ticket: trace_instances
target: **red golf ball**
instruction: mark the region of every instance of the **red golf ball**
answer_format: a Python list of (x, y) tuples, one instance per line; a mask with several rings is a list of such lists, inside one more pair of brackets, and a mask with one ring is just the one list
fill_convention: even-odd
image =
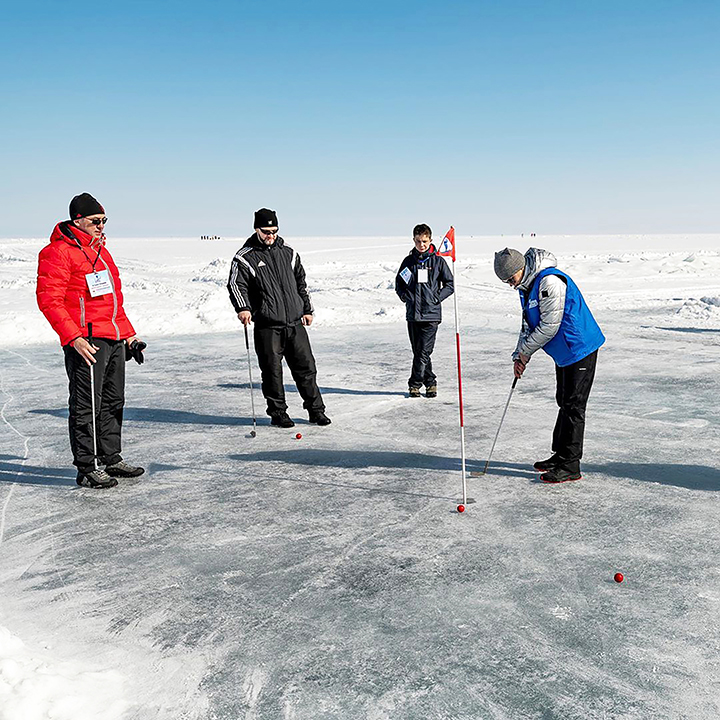
[(302, 434), (301, 433), (297, 433), (295, 437), (297, 438), (295, 439), (299, 439), (298, 440), (302, 438)]
[(624, 578), (623, 574), (618, 572), (614, 575), (614, 579), (616, 583), (620, 583), (623, 582)]
[(458, 513), (463, 513), (465, 510), (465, 506), (462, 504), (461, 504), (457, 506), (457, 509)]

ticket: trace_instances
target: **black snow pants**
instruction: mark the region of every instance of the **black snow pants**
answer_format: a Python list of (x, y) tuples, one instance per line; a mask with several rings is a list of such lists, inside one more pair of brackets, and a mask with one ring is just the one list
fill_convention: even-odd
[(564, 464), (570, 471), (579, 471), (579, 462), (582, 457), (585, 423), (585, 411), (595, 374), (598, 352), (597, 350), (572, 365), (561, 367), (556, 366), (556, 400), (559, 410), (553, 434), (552, 450), (565, 460)]
[(94, 467), (90, 371), (94, 372), (95, 402), (95, 422), (98, 464), (109, 465), (121, 461), (121, 431), (124, 403), (125, 367), (125, 342), (93, 337), (93, 344), (99, 348), (95, 355), (96, 362), (91, 368), (71, 345), (64, 346), (65, 365), (69, 380), (69, 433), (74, 465), (81, 471), (91, 471)]
[(255, 324), (254, 333), (254, 344), (261, 372), (262, 384), (262, 391), (267, 403), (267, 415), (272, 415), (287, 411), (283, 380), (282, 359), (285, 358), (303, 402), (303, 407), (311, 413), (324, 411), (325, 407), (316, 380), (317, 371), (306, 328), (301, 324), (283, 327), (259, 327)]
[(408, 387), (413, 388), (436, 385), (437, 379), (432, 369), (431, 355), (434, 348), (439, 322), (413, 322), (408, 322), (408, 332), (413, 353), (413, 361), (411, 375), (408, 381)]

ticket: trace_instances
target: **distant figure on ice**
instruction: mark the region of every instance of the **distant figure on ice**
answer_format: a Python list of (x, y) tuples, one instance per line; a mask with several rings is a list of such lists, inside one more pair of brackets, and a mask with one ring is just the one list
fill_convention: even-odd
[(454, 282), (452, 273), (444, 258), (437, 255), (433, 245), (431, 228), (425, 224), (417, 224), (412, 232), (415, 247), (403, 261), (396, 276), (395, 289), (398, 296), (406, 305), (406, 316), (409, 337), (413, 353), (413, 362), (408, 384), (410, 398), (420, 397), (420, 389), (424, 384), (427, 398), (437, 397), (437, 378), (432, 369), (431, 355), (434, 348), (438, 327), (442, 319), (441, 302), (454, 293)]
[[(124, 404), (125, 362), (131, 356), (141, 363), (145, 344), (139, 341), (123, 307), (123, 298), (118, 270), (106, 246), (104, 228), (107, 221), (104, 208), (87, 192), (73, 198), (70, 204), (70, 219), (57, 224), (47, 245), (40, 251), (37, 280), (37, 301), (39, 307), (59, 337), (65, 356), (65, 365), (69, 380), (69, 433), (74, 465), (78, 468), (77, 485), (93, 488), (107, 488), (117, 485), (117, 478), (137, 477), (145, 471), (123, 461), (121, 454), (121, 430)], [(93, 420), (91, 385), (94, 389), (95, 416)], [(89, 325), (92, 325), (92, 341), (89, 341)]]
[(316, 381), (316, 366), (305, 326), (311, 326), (313, 319), (313, 309), (307, 289), (304, 270), (299, 256), (278, 234), (278, 220), (275, 211), (263, 208), (255, 212), (254, 223), (255, 232), (233, 258), (227, 286), (231, 301), (243, 326), (254, 322), (254, 344), (261, 372), (263, 393), (272, 425), (288, 428), (295, 424), (287, 413), (283, 381), (282, 360), (286, 360), (309, 415), (309, 422), (327, 426), (331, 421), (325, 413), (325, 406)]
[(513, 356), (515, 378), (521, 378), (532, 355), (542, 348), (556, 363), (556, 399), (559, 409), (552, 440), (553, 455), (546, 460), (535, 462), (534, 467), (542, 473), (542, 482), (556, 483), (581, 479), (580, 461), (582, 457), (586, 406), (594, 378), (598, 352), (605, 339), (601, 330), (587, 306), (579, 289), (568, 275), (558, 270), (555, 256), (544, 250), (531, 248), (523, 255), (517, 250), (507, 248), (495, 254), (494, 269), (499, 279), (519, 290), (523, 316), (521, 333)]

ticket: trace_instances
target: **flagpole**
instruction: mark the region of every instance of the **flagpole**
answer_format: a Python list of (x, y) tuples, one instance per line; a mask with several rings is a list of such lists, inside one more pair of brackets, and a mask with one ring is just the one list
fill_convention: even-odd
[[(457, 284), (455, 282), (454, 301), (456, 340), (457, 365), (458, 383), (459, 413), (461, 446), (462, 476), (462, 503), (467, 505), (466, 459), (465, 444), (465, 433), (462, 387), (461, 350), (460, 340), (459, 321), (457, 293)], [(453, 276), (455, 279), (455, 261), (453, 258)]]
[[(456, 252), (454, 226), (451, 226), (443, 241), (443, 255), (450, 254), (452, 261), (452, 270), (454, 282), (454, 307), (457, 365), (460, 433), (461, 452), (462, 492), (462, 504), (466, 505), (468, 501), (467, 494), (466, 464), (464, 413), (462, 386), (461, 350), (459, 321), (458, 298), (458, 287), (456, 275)], [(453, 252), (449, 253), (444, 249), (445, 239), (449, 239)]]

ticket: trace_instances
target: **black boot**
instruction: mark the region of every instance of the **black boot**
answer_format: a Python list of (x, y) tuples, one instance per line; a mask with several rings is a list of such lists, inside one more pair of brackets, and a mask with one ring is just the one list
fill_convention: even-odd
[(546, 460), (541, 461), (537, 461), (533, 464), (533, 468), (541, 472), (545, 472), (552, 469), (561, 464), (563, 461), (557, 453), (554, 453), (551, 457)]
[(309, 422), (322, 426), (325, 426), (331, 424), (331, 420), (325, 415), (324, 411), (315, 411), (309, 413)]
[(543, 483), (555, 484), (580, 480), (582, 476), (580, 472), (579, 465), (575, 463), (576, 467), (572, 468), (567, 465), (563, 465), (557, 466), (542, 474), (540, 478)]
[(271, 425), (276, 426), (283, 428), (289, 428), (294, 427), (295, 423), (289, 416), (286, 412), (280, 412), (274, 413), (271, 417)]

